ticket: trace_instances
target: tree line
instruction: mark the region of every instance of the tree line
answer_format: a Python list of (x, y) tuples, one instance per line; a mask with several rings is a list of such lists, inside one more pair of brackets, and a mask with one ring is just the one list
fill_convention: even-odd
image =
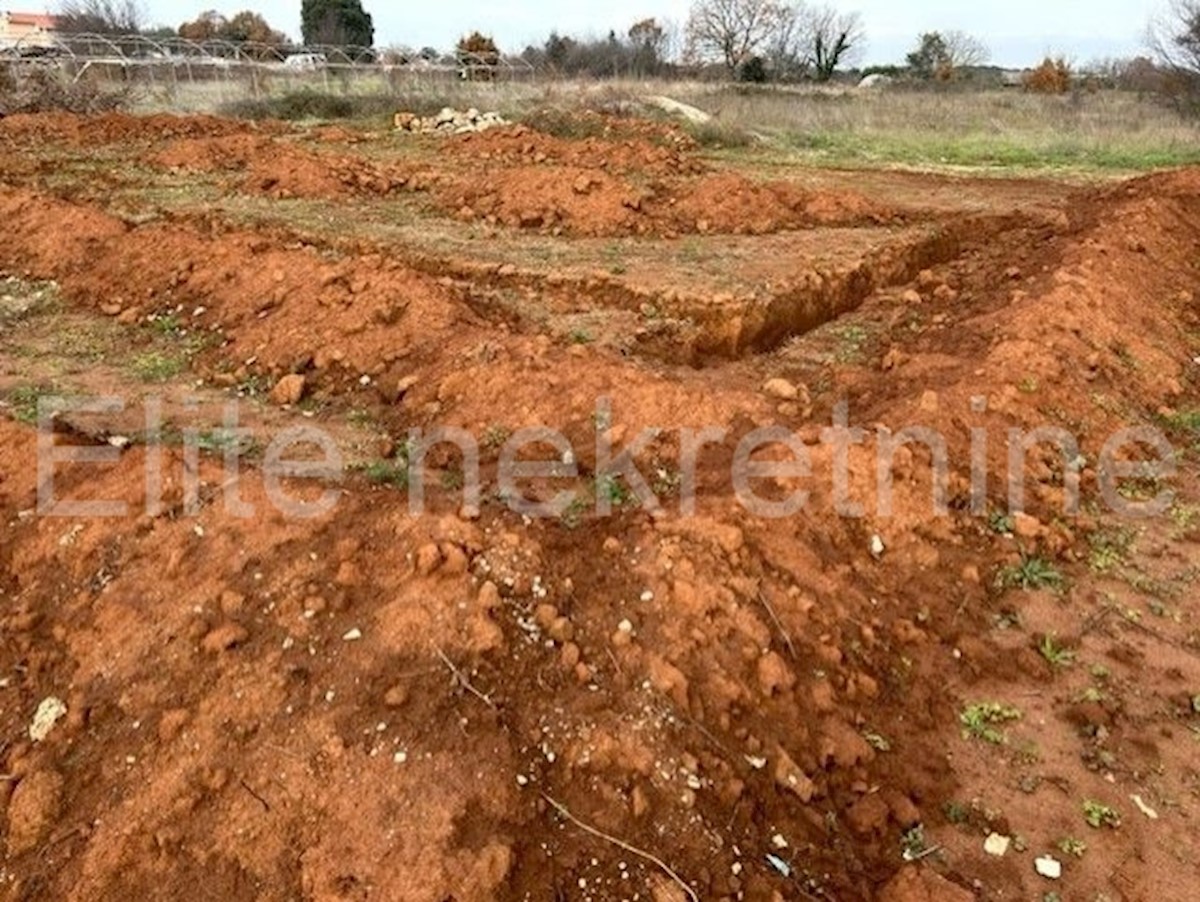
[[(743, 81), (829, 81), (839, 70), (860, 63), (867, 38), (861, 15), (805, 0), (695, 0), (683, 25), (646, 18), (599, 38), (582, 38), (552, 32), (542, 45), (528, 47), (520, 54), (529, 64), (569, 76), (606, 77), (628, 75), (654, 77), (707, 68)], [(286, 48), (293, 42), (250, 9), (228, 17), (210, 10), (176, 28), (147, 29), (139, 0), (61, 0), (58, 30), (69, 33), (178, 35), (196, 41), (214, 40)], [(1164, 4), (1148, 25), (1145, 42), (1152, 57), (1124, 63), (1122, 70), (1200, 104), (1200, 22), (1200, 0), (1163, 0)], [(912, 79), (948, 81), (987, 63), (991, 55), (982, 39), (954, 30), (922, 33), (902, 66), (887, 67), (889, 71)], [(374, 20), (360, 0), (300, 0), (301, 35), (304, 45), (373, 47), (375, 40)], [(460, 57), (499, 63), (502, 52), (491, 37), (478, 31), (463, 37), (457, 48)], [(392, 50), (386, 58), (403, 61), (441, 59), (437, 51), (427, 47), (418, 53)], [(1065, 61), (1048, 61), (1042, 65), (1049, 82), (1060, 83)], [(1053, 80), (1047, 63), (1059, 74)]]
[[(57, 13), (57, 31), (67, 34), (95, 34), (109, 36), (140, 34), (159, 37), (177, 36), (196, 41), (220, 40), (235, 43), (251, 43), (279, 47), (293, 46), (294, 42), (284, 33), (270, 26), (261, 14), (248, 9), (228, 17), (214, 10), (203, 12), (194, 20), (183, 23), (177, 29), (165, 26), (148, 27), (143, 9), (137, 0), (62, 0)], [(300, 7), (302, 44), (307, 45), (373, 47), (375, 42), (374, 18), (364, 8), (361, 0), (302, 0)]]

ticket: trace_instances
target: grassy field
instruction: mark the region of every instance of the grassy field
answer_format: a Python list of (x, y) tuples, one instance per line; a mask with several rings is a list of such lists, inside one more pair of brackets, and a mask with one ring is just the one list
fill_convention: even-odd
[(305, 80), (263, 80), (257, 83), (216, 82), (145, 94), (144, 109), (223, 112), (241, 115), (279, 115), (295, 119), (368, 118), (385, 128), (393, 111), (429, 112), (447, 106), (496, 110), (516, 120), (549, 110), (589, 109), (621, 113), (639, 110), (641, 98), (665, 94), (712, 114), (711, 124), (693, 127), (701, 142), (713, 148), (755, 148), (821, 166), (902, 166), (926, 169), (955, 168), (1129, 172), (1200, 163), (1200, 122), (1184, 118), (1150, 98), (1117, 91), (1078, 92), (1063, 96), (1042, 96), (1014, 89), (932, 91), (897, 88), (864, 91), (850, 88), (753, 88), (690, 82), (588, 82), (532, 81), (497, 83), (464, 83), (446, 78), (389, 80), (377, 75), (353, 80), (312, 75)]
[(1025, 168), (1076, 168), (1140, 170), (1200, 162), (1200, 123), (1185, 121), (1172, 111), (1136, 95), (1112, 91), (1045, 97), (1014, 90), (934, 92), (893, 89), (881, 91), (781, 91), (749, 93), (727, 90), (694, 97), (695, 105), (713, 112), (720, 128), (754, 132), (779, 148), (789, 149), (815, 162), (845, 164)]

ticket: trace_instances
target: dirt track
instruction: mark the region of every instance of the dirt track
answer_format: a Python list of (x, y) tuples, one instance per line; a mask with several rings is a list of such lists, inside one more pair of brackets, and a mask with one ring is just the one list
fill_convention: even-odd
[[(1200, 172), (1184, 171), (1086, 188), (1054, 183), (772, 170), (770, 180), (706, 160), (681, 136), (658, 126), (614, 123), (611, 135), (569, 141), (519, 128), (448, 141), (195, 120), (11, 118), (0, 121), (0, 269), (7, 271), (0, 378), (13, 418), (0, 421), (0, 715), (8, 898), (247, 898), (252, 899), (687, 899), (664, 864), (700, 899), (1077, 899), (1189, 900), (1200, 860), (1200, 628), (1196, 620), (1200, 367)], [(165, 446), (163, 510), (147, 516), (142, 400), (163, 392), (169, 429), (195, 424), (180, 397), (198, 395), (204, 416), (239, 395), (259, 448), (285, 426), (321, 425), (354, 463), (332, 513), (302, 522), (271, 512), (258, 456), (249, 454), (237, 486), (253, 517), (229, 512), (220, 448), (201, 457), (201, 512), (187, 516), (182, 448)], [(377, 477), (410, 428), (459, 427), (484, 438), (484, 480), (495, 477), (503, 436), (536, 424), (561, 430), (578, 452), (580, 490), (612, 492), (617, 515), (523, 521), (491, 493), (477, 510), (462, 509), (462, 462), (445, 449), (430, 456), (429, 511), (412, 517), (405, 494)], [(127, 517), (74, 520), (36, 516), (37, 436), (16, 402), (25, 388), (128, 397), (130, 412), (63, 419), (61, 442), (136, 437), (115, 463), (60, 467), (59, 495), (125, 500)], [(1100, 448), (1117, 428), (1161, 427), (1180, 453), (1170, 513), (1132, 524), (1098, 504)], [(729, 468), (742, 435), (778, 423), (811, 446), (812, 476), (770, 485), (763, 494), (810, 489), (806, 510), (782, 521), (753, 517), (736, 499)], [(897, 431), (918, 424), (940, 431), (954, 465), (946, 517), (932, 516), (929, 453), (900, 451), (892, 515), (874, 508), (879, 425)], [(663, 497), (663, 511), (647, 514), (595, 470), (597, 429), (621, 446), (650, 426), (668, 430), (637, 457)], [(1029, 454), (1028, 516), (1004, 518), (1007, 429), (1066, 428), (1081, 441), (1081, 462), (1041, 446)], [(849, 494), (867, 508), (860, 519), (838, 516), (835, 454), (820, 438), (842, 400), (866, 437), (848, 452)], [(679, 510), (679, 429), (728, 429), (700, 458), (695, 517)], [(964, 735), (964, 711), (991, 701), (1020, 712), (997, 742)], [(986, 514), (969, 511), (972, 428), (991, 434)], [(35, 709), (53, 695), (68, 711), (42, 743), (28, 739)], [(282, 408), (263, 399), (287, 375), (304, 375), (304, 401)], [(1086, 801), (1119, 810), (1120, 828), (1088, 826)], [(23, 309), (18, 300), (50, 279), (59, 302)], [(1061, 883), (1038, 877), (1033, 860), (1049, 854), (1064, 864)], [(1084, 512), (1063, 516), (1064, 491), (1078, 472)], [(1053, 568), (1062, 581), (1014, 580), (1032, 560)], [(1014, 841), (1003, 859), (983, 853), (991, 832)], [(1164, 487), (1134, 480), (1124, 494), (1136, 501)], [(610, 423), (595, 415), (600, 397), (613, 399)]]

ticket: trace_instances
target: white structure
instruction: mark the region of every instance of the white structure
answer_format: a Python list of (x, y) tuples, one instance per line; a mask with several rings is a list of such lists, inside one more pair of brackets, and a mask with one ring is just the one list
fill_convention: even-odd
[(57, 23), (57, 17), (47, 14), (0, 10), (0, 46), (14, 46), (19, 42), (24, 46), (51, 46)]

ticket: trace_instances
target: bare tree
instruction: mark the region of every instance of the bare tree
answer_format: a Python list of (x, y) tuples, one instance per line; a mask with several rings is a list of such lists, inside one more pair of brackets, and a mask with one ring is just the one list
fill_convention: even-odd
[(774, 31), (767, 41), (764, 54), (774, 77), (783, 80), (797, 79), (807, 75), (813, 62), (812, 55), (813, 50), (808, 22), (809, 9), (802, 1), (781, 7)]
[(59, 8), (56, 30), (68, 34), (86, 33), (108, 35), (118, 35), (137, 34), (142, 30), (145, 20), (143, 11), (137, 0), (64, 0)]
[(986, 43), (972, 35), (962, 31), (954, 30), (941, 33), (947, 55), (947, 61), (952, 70), (982, 66), (986, 65), (991, 60), (991, 52)]
[(990, 51), (982, 41), (962, 31), (928, 32), (920, 36), (917, 47), (907, 58), (908, 67), (918, 76), (929, 79), (949, 80), (955, 77), (961, 69), (984, 65), (990, 58)]
[(860, 57), (865, 43), (865, 30), (860, 13), (842, 13), (832, 7), (822, 6), (808, 9), (805, 14), (809, 45), (811, 49), (814, 76), (819, 81), (829, 81), (839, 67)]
[(1180, 74), (1200, 78), (1200, 0), (1171, 0), (1166, 8), (1150, 22), (1147, 43), (1160, 63)]
[(761, 51), (776, 32), (783, 9), (776, 0), (695, 0), (686, 28), (688, 55), (698, 59), (718, 59), (731, 71)]

